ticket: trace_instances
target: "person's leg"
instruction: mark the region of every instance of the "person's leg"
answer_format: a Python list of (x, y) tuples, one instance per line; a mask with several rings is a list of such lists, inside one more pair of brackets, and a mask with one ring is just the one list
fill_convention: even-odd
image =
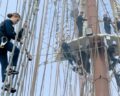
[(78, 51), (77, 58), (77, 65), (80, 66), (82, 62), (82, 61), (81, 58), (82, 60), (81, 55), (81, 51)]
[(86, 65), (86, 72), (90, 73), (90, 66), (89, 59), (88, 59), (85, 65)]
[(6, 74), (5, 76), (6, 70), (6, 69), (8, 65), (7, 52), (5, 53), (0, 55), (1, 68), (2, 70), (1, 69), (2, 77), (2, 82), (6, 81), (5, 80)]
[(89, 62), (90, 58), (90, 54), (87, 54), (87, 59), (86, 57), (87, 61), (86, 59), (87, 63), (87, 72), (90, 73), (91, 72), (90, 69), (90, 60)]
[(109, 25), (109, 34), (111, 34), (111, 27)]
[(111, 34), (111, 28), (109, 26), (105, 26), (105, 31), (107, 34)]
[[(2, 72), (2, 81), (4, 83), (6, 75), (5, 73), (8, 71), (8, 75), (11, 75), (11, 74), (18, 74), (18, 72), (17, 71), (11, 70), (11, 69), (7, 70), (7, 67), (9, 63), (8, 64), (7, 49), (8, 49), (8, 51), (10, 50), (10, 53), (12, 49), (11, 49), (13, 46), (13, 45), (8, 43), (5, 46), (5, 50), (6, 50), (6, 52), (2, 54), (0, 54), (0, 62), (1, 62), (1, 68), (3, 69), (1, 71)], [(13, 88), (10, 89), (10, 85), (8, 81), (8, 78), (6, 84), (2, 86), (2, 88), (4, 91), (9, 91), (9, 89), (10, 89), (11, 93), (13, 93), (16, 92), (16, 89)], [(15, 48), (15, 55), (13, 56), (14, 58), (13, 58), (13, 61), (14, 63), (13, 63), (16, 67), (17, 61), (14, 60), (15, 58), (17, 58), (19, 54), (19, 50), (18, 50), (18, 53), (16, 52), (16, 48)], [(15, 56), (17, 56), (15, 57)], [(12, 46), (11, 45), (12, 45)], [(17, 54), (16, 53), (17, 53)], [(7, 71), (6, 70), (7, 70)]]
[(83, 36), (83, 30), (82, 26), (79, 26), (78, 28), (79, 32), (78, 36), (80, 37)]
[(111, 61), (112, 61), (114, 62), (110, 65), (112, 69), (113, 70), (118, 61), (114, 56), (111, 56)]
[(67, 56), (68, 60), (71, 65), (73, 65), (73, 60), (72, 59), (71, 54), (68, 50)]
[(72, 61), (74, 61), (74, 63), (76, 63), (76, 59), (74, 55), (71, 55)]
[[(16, 66), (17, 64), (19, 54), (20, 50), (15, 46), (14, 54), (13, 57), (12, 62), (12, 66)], [(9, 42), (7, 42), (6, 46), (5, 44), (5, 49), (8, 51), (12, 52), (13, 46), (14, 46), (13, 43)]]
[(86, 52), (83, 51), (82, 54), (83, 67), (83, 68), (87, 71), (85, 72), (90, 73), (90, 65), (88, 55), (87, 56)]

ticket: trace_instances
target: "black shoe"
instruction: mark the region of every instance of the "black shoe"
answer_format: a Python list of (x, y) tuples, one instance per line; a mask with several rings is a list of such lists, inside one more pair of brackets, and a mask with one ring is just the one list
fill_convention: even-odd
[(5, 91), (9, 91), (9, 89), (11, 93), (15, 93), (16, 91), (16, 89), (15, 88), (11, 88), (10, 90), (10, 84), (6, 84), (8, 85), (5, 85), (4, 89), (3, 86), (1, 89)]
[(10, 68), (8, 74), (9, 75), (15, 75), (19, 74), (19, 72), (14, 70)]
[(77, 73), (78, 69), (77, 67), (73, 67), (72, 69), (75, 73), (76, 71)]

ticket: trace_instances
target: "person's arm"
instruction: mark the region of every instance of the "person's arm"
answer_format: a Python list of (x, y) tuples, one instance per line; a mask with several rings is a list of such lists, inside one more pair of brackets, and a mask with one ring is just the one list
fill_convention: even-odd
[(27, 28), (27, 22), (25, 22), (23, 26), (23, 28), (20, 28), (22, 29), (18, 32), (18, 36), (17, 40), (20, 41), (22, 39), (23, 33), (25, 28)]
[(24, 29), (25, 28), (20, 28), (22, 29), (18, 32), (18, 36), (17, 40), (20, 41), (22, 37)]
[(83, 21), (87, 21), (87, 19), (85, 18), (83, 18)]
[(113, 24), (113, 23), (110, 17), (109, 20), (110, 24), (114, 25)]
[(7, 20), (4, 22), (5, 26), (5, 36), (6, 34), (8, 38), (10, 38), (15, 39), (16, 33), (14, 31), (14, 27), (12, 26), (12, 22), (9, 20)]
[(80, 17), (77, 17), (76, 20), (76, 24), (78, 24), (78, 18)]

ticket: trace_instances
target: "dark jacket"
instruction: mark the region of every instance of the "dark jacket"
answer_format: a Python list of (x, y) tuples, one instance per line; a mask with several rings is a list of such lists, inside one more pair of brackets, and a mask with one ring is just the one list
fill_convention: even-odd
[(66, 58), (69, 62), (69, 63), (73, 65), (73, 61), (76, 62), (75, 56), (72, 54), (72, 51), (69, 45), (65, 42), (63, 42), (62, 45), (62, 49), (65, 60)]
[(113, 57), (115, 53), (116, 47), (115, 45), (111, 45), (109, 46), (107, 51), (109, 56), (112, 57)]
[(88, 20), (86, 19), (85, 19), (81, 16), (83, 15), (79, 15), (77, 18), (76, 23), (78, 26), (82, 26), (84, 21)]
[[(14, 30), (13, 24), (11, 20), (9, 19), (7, 19), (3, 21), (0, 25), (0, 35), (3, 35), (7, 37), (9, 39), (7, 40), (15, 39), (16, 33)], [(18, 35), (18, 39), (21, 39), (22, 38), (23, 28), (19, 31)]]
[(104, 26), (110, 27), (111, 21), (112, 20), (108, 17), (104, 17), (103, 19), (104, 23)]
[(108, 56), (108, 60), (114, 61), (113, 62), (114, 66), (118, 61), (115, 57), (114, 54), (115, 56), (116, 50), (116, 45), (110, 45), (107, 50)]
[(117, 26), (117, 29), (119, 32), (120, 28), (120, 21), (118, 21), (116, 22)]

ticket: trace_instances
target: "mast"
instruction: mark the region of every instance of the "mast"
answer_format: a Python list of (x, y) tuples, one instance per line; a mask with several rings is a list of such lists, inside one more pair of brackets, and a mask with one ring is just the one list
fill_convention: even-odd
[(91, 45), (93, 56), (92, 54), (93, 58), (92, 61), (94, 68), (94, 73), (93, 77), (94, 75), (93, 79), (94, 77), (93, 81), (94, 87), (95, 96), (109, 96), (109, 84), (107, 76), (108, 71), (106, 62), (105, 61), (105, 52), (104, 47), (100, 46), (103, 44), (101, 43), (104, 43), (101, 37), (95, 35), (101, 32), (100, 31), (98, 23), (98, 15), (97, 4), (96, 0), (87, 0), (87, 14), (88, 28), (92, 28), (91, 29), (94, 35), (92, 36), (94, 37), (90, 39), (90, 47)]

